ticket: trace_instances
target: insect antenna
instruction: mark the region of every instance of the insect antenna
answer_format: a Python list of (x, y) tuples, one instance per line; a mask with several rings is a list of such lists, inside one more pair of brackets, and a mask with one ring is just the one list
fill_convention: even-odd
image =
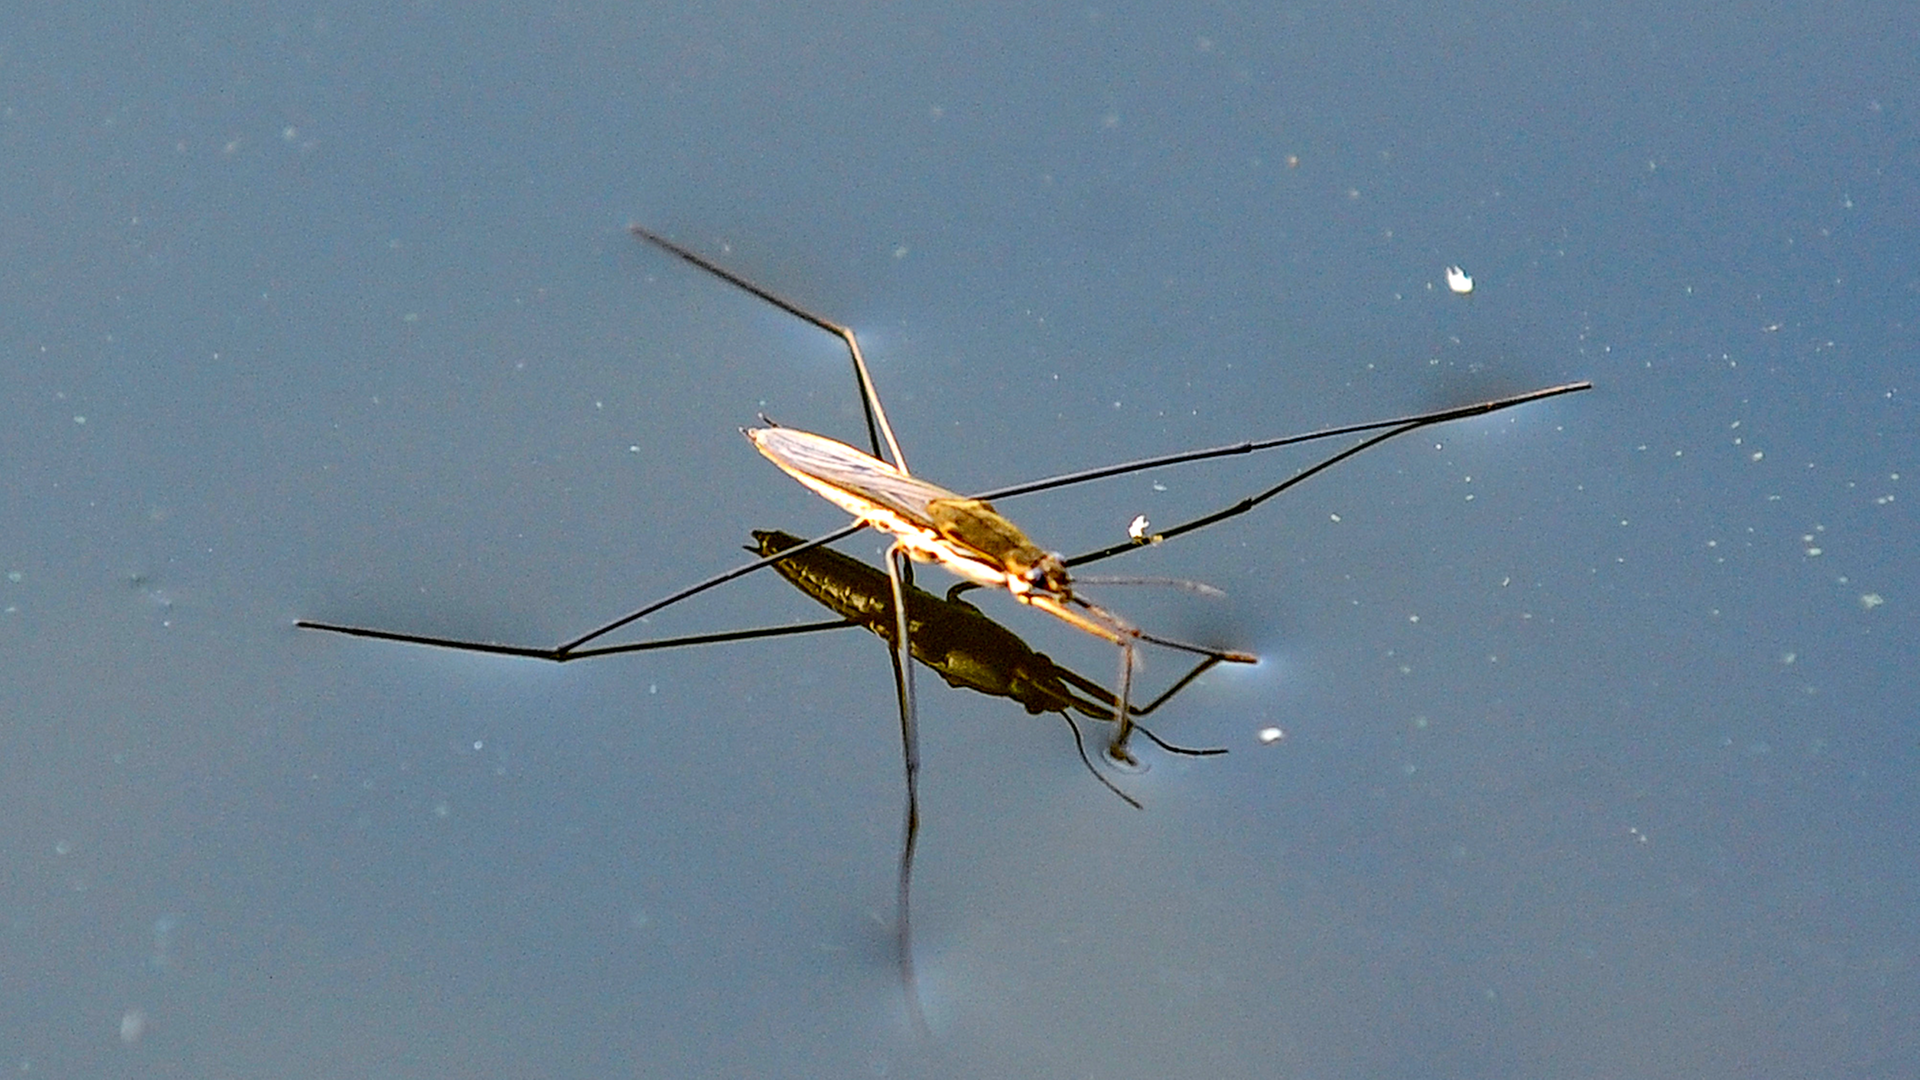
[(1148, 586), (1169, 587), (1211, 598), (1223, 598), (1226, 594), (1223, 590), (1203, 582), (1187, 579), (1158, 576), (1086, 576), (1076, 575), (1074, 581), (1076, 585), (1086, 584), (1128, 586)]

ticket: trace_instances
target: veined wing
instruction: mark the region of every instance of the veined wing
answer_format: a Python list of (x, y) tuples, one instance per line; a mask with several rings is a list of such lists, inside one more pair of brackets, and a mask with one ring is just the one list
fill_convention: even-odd
[(743, 430), (763, 455), (808, 487), (851, 512), (861, 514), (860, 503), (879, 506), (920, 526), (934, 528), (928, 505), (936, 501), (965, 501), (962, 495), (902, 472), (889, 464), (842, 442), (796, 429), (775, 427)]

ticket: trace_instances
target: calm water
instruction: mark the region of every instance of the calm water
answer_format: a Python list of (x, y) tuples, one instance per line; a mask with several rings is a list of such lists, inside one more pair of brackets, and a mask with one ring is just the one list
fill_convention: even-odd
[[(0, 1066), (48, 1076), (1086, 1075), (1160, 1077), (1908, 1076), (1920, 1070), (1914, 656), (1916, 186), (1916, 16), (1897, 3), (1676, 16), (1661, 8), (1151, 6), (1026, 15), (911, 4), (710, 12), (626, 6), (80, 11), (19, 19), (0, 58), (6, 372), (0, 418), (0, 760), (4, 765)], [(1115, 589), (1101, 597), (1153, 629), (1259, 651), (1257, 670), (1215, 672), (1155, 718), (1168, 738), (1232, 749), (1224, 760), (1149, 755), (1132, 811), (1085, 775), (1061, 723), (921, 678), (926, 823), (914, 918), (931, 1043), (907, 1029), (889, 949), (900, 771), (887, 657), (871, 635), (847, 632), (554, 666), (299, 634), (300, 616), (550, 645), (741, 558), (751, 529), (826, 530), (837, 513), (763, 463), (736, 431), (757, 416), (854, 439), (858, 406), (837, 343), (631, 242), (639, 219), (859, 329), (916, 471), (963, 490), (1156, 452), (1392, 415), (1585, 377), (1596, 392), (1418, 435), (1351, 461), (1252, 516), (1144, 554), (1124, 571), (1206, 579), (1225, 601)], [(1006, 505), (1043, 542), (1076, 551), (1249, 494), (1312, 459), (1282, 454), (1130, 478)], [(657, 635), (817, 617), (772, 577), (720, 590), (646, 624)], [(1004, 602), (987, 607), (1061, 662), (1107, 681), (1111, 650)]]

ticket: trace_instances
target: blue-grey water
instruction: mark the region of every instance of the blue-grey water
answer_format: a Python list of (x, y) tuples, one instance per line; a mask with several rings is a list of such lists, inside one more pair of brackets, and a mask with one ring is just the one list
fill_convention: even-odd
[[(1031, 12), (986, 5), (83, 5), (15, 13), (0, 52), (0, 1070), (39, 1076), (1903, 1077), (1920, 1074), (1920, 708), (1915, 691), (1920, 14), (1903, 5), (1138, 4)], [(901, 770), (887, 655), (870, 634), (841, 632), (552, 666), (300, 633), (297, 617), (550, 645), (740, 559), (752, 528), (823, 532), (840, 514), (762, 461), (736, 431), (757, 416), (857, 439), (858, 403), (836, 342), (631, 240), (640, 220), (859, 330), (915, 471), (964, 491), (1144, 454), (1371, 419), (1589, 377), (1594, 392), (1414, 435), (1346, 463), (1254, 513), (1114, 567), (1217, 584), (1224, 601), (1131, 587), (1097, 594), (1150, 629), (1258, 651), (1258, 669), (1216, 671), (1154, 718), (1163, 736), (1233, 752), (1197, 761), (1148, 752), (1132, 811), (1084, 773), (1062, 723), (920, 677), (926, 818), (914, 915), (926, 1038), (907, 1024), (890, 945)], [(1004, 506), (1048, 545), (1079, 551), (1261, 489), (1313, 459), (1287, 451), (1023, 498)], [(650, 620), (645, 636), (818, 618), (807, 601), (764, 574)], [(1001, 598), (985, 606), (1065, 664), (1110, 681), (1113, 650)], [(1182, 662), (1155, 652), (1141, 679), (1162, 686)]]

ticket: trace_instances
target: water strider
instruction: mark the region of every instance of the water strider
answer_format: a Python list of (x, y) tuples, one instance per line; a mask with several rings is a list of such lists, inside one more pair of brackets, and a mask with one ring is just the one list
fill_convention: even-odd
[[(948, 599), (970, 586), (1003, 589), (1015, 599), (1118, 646), (1120, 658), (1119, 692), (1090, 699), (1116, 724), (1106, 752), (1117, 760), (1132, 761), (1128, 740), (1135, 727), (1129, 702), (1135, 648), (1146, 642), (1201, 655), (1201, 669), (1222, 662), (1251, 662), (1248, 654), (1182, 643), (1148, 634), (1076, 593), (1070, 569), (1175, 537), (1249, 511), (1287, 489), (1357, 453), (1413, 430), (1589, 389), (1590, 382), (1569, 383), (1453, 409), (1155, 457), (1040, 480), (973, 496), (960, 495), (910, 474), (852, 329), (831, 322), (636, 224), (633, 235), (841, 339), (848, 349), (861, 395), (871, 453), (820, 435), (772, 425), (742, 430), (758, 450), (782, 470), (852, 515), (855, 522), (825, 536), (764, 551), (763, 557), (690, 586), (555, 647), (543, 648), (446, 638), (302, 619), (297, 626), (353, 636), (560, 662), (614, 654), (796, 633), (848, 624), (848, 620), (601, 645), (593, 643), (651, 613), (772, 564), (791, 562), (862, 529), (872, 528), (892, 536), (885, 569), (894, 630), (890, 635), (907, 793), (897, 884), (897, 952), (912, 1014), (922, 1026), (913, 981), (909, 922), (911, 874), (918, 831), (918, 747), (913, 673), (915, 600), (907, 580), (907, 560), (936, 564), (963, 579)], [(1037, 545), (987, 501), (1114, 476), (1347, 435), (1366, 437), (1261, 492), (1206, 515), (1154, 532), (1137, 520), (1126, 541), (1068, 559)]]
[[(1048, 711), (1060, 715), (1072, 729), (1081, 760), (1096, 780), (1137, 809), (1141, 804), (1098, 771), (1088, 759), (1074, 713), (1100, 721), (1117, 721), (1122, 701), (1102, 685), (1054, 662), (1012, 631), (964, 600), (937, 596), (909, 583), (903, 583), (908, 615), (908, 638), (913, 658), (940, 675), (949, 686), (1013, 700), (1035, 715)], [(899, 628), (889, 575), (832, 548), (815, 547), (774, 563), (774, 570), (803, 593), (842, 617), (846, 625), (867, 628), (892, 644), (898, 641)], [(1131, 719), (1149, 715), (1223, 659), (1209, 654), (1149, 704), (1128, 709)], [(766, 556), (788, 551), (805, 542), (799, 537), (778, 530), (755, 530), (749, 550)], [(1226, 750), (1177, 748), (1137, 723), (1133, 727), (1167, 752), (1208, 757)]]

